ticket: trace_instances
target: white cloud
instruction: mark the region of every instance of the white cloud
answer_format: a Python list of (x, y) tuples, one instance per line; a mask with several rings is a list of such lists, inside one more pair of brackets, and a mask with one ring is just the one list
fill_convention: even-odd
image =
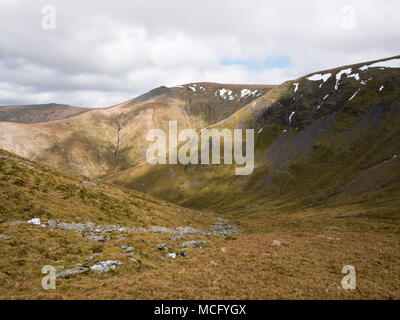
[[(337, 66), (400, 54), (400, 2), (396, 0), (282, 1), (276, 2), (260, 0), (240, 1), (149, 1), (60, 1), (0, 0), (0, 81), (3, 85), (0, 89), (0, 104), (56, 102), (93, 107), (106, 106), (126, 100), (160, 85), (170, 86), (195, 81), (208, 81), (232, 83), (278, 83), (312, 72)], [(291, 67), (259, 70), (252, 70), (240, 65), (223, 66), (219, 63), (224, 59), (235, 60), (250, 60), (260, 63), (269, 57), (288, 56), (291, 61)], [(48, 4), (54, 5), (57, 13), (57, 29), (44, 31), (41, 27), (41, 7)], [(342, 29), (344, 16), (342, 10), (346, 6), (355, 6), (355, 30)]]

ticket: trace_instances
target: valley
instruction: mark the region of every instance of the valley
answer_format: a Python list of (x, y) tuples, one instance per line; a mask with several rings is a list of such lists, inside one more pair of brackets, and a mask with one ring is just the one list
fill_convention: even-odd
[[(170, 88), (161, 87), (121, 104), (44, 122), (37, 122), (22, 116), (14, 122), (0, 122), (0, 299), (400, 299), (400, 94), (400, 56), (316, 72), (278, 85), (234, 85), (210, 83), (193, 83)], [(146, 133), (153, 128), (168, 131), (169, 121), (177, 121), (178, 129), (194, 129), (199, 138), (203, 129), (254, 129), (254, 172), (247, 176), (235, 175), (236, 164), (161, 164), (146, 164)], [(42, 268), (46, 265), (54, 266), (57, 273), (56, 290), (42, 289)], [(355, 266), (357, 274), (357, 289), (345, 290), (341, 285), (345, 265)]]

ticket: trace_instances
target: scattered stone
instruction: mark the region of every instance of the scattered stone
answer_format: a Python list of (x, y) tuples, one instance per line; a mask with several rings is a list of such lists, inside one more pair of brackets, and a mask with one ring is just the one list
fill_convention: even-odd
[(280, 246), (281, 244), (282, 243), (278, 240), (273, 240), (271, 244), (273, 246)]
[(228, 221), (222, 218), (218, 217), (214, 218), (215, 221), (223, 222), (224, 223), (228, 223)]
[(100, 255), (100, 253), (94, 253), (94, 254), (86, 259), (89, 261), (90, 261), (94, 259), (96, 257)]
[(233, 234), (237, 234), (241, 231), (237, 228), (227, 223), (223, 222), (217, 222), (219, 223), (215, 223), (209, 230), (209, 233), (218, 235), (225, 236)]
[(27, 222), (27, 223), (37, 225), (41, 225), (41, 221), (40, 218), (34, 218), (28, 221)]
[(139, 261), (137, 259), (130, 257), (129, 260), (131, 261), (139, 264)]
[(186, 250), (180, 250), (178, 254), (178, 256), (186, 257), (187, 253)]
[(177, 256), (175, 253), (169, 253), (165, 255), (164, 258), (167, 258), (165, 259), (170, 258), (175, 259)]
[(90, 267), (91, 270), (101, 272), (108, 272), (111, 270), (115, 270), (117, 266), (122, 264), (123, 263), (117, 260), (106, 260), (108, 261), (103, 261), (96, 264)]
[(9, 240), (13, 237), (4, 234), (0, 234), (0, 239)]
[(91, 241), (104, 242), (106, 242), (107, 241), (105, 237), (106, 236), (101, 235), (97, 235), (89, 234), (90, 235), (86, 235), (86, 238)]
[(184, 220), (184, 223), (186, 224), (190, 224), (192, 223), (188, 220)]
[(128, 246), (127, 248), (126, 246), (125, 252), (133, 252), (135, 248), (132, 246)]
[(52, 229), (56, 229), (57, 227), (57, 222), (54, 220), (48, 220), (48, 222), (47, 222), (50, 228)]
[(200, 233), (205, 233), (201, 230), (190, 227), (176, 227), (175, 231), (173, 232), (179, 235), (194, 235)]
[(25, 223), (22, 221), (11, 221), (13, 222), (9, 222), (9, 225), (15, 226)]
[(173, 236), (169, 238), (170, 240), (174, 241), (178, 240), (182, 240), (186, 238), (183, 236)]
[(183, 243), (182, 244), (182, 248), (202, 248), (205, 244), (211, 242), (209, 241), (187, 241)]
[(156, 245), (156, 248), (161, 251), (166, 250), (164, 251), (169, 251), (170, 249), (170, 248), (167, 244), (163, 243), (160, 243)]
[(89, 271), (89, 269), (85, 267), (80, 266), (72, 269), (63, 270), (55, 275), (57, 276), (55, 277), (63, 278), (67, 278), (73, 275), (78, 274), (84, 273), (88, 271)]
[(0, 159), (4, 159), (3, 160), (7, 159), (7, 156), (3, 154), (0, 154)]
[[(153, 226), (149, 228), (147, 232), (154, 233), (173, 233), (173, 230), (165, 227), (155, 226)], [(145, 230), (144, 230), (145, 232), (147, 231)]]
[(79, 183), (91, 186), (98, 186), (98, 184), (93, 182), (87, 181), (82, 181)]
[(66, 199), (67, 197), (64, 195), (57, 195), (58, 198), (62, 199)]

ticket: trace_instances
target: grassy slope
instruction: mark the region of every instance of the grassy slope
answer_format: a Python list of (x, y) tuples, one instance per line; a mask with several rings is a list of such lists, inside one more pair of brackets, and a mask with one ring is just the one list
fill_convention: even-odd
[(5, 122), (30, 123), (36, 123), (45, 122), (69, 118), (89, 111), (90, 109), (57, 104), (45, 104), (39, 105), (30, 105), (8, 106), (0, 106), (0, 121)]
[[(338, 90), (334, 89), (336, 82), (335, 75), (346, 67), (325, 71), (333, 74), (326, 83), (307, 80), (307, 76), (284, 84), (272, 90), (214, 127), (241, 128), (254, 128), (256, 132), (256, 171), (248, 177), (236, 177), (232, 166), (163, 166), (150, 166), (145, 164), (110, 176), (109, 181), (154, 194), (190, 207), (203, 208), (213, 208), (231, 213), (236, 212), (240, 215), (263, 211), (288, 212), (311, 207), (328, 208), (352, 204), (358, 208), (357, 214), (372, 216), (383, 216), (390, 219), (399, 217), (398, 210), (400, 190), (400, 158), (393, 158), (400, 150), (400, 98), (398, 94), (400, 87), (399, 69), (385, 69), (373, 68), (363, 71), (357, 69), (365, 64), (351, 66), (353, 74), (359, 73), (360, 79), (342, 77)], [(294, 115), (290, 124), (287, 117), (294, 111)], [(296, 93), (294, 83), (300, 84)], [(320, 108), (316, 108), (329, 95)], [(360, 89), (353, 99), (348, 99)], [(384, 84), (384, 90), (378, 90)]]
[[(168, 120), (178, 120), (181, 129), (186, 128), (200, 128), (222, 120), (227, 117), (257, 97), (268, 91), (273, 86), (247, 85), (231, 85), (208, 83), (198, 83), (172, 88), (160, 87), (134, 99), (113, 107), (93, 110), (72, 118), (44, 123), (28, 125), (24, 124), (0, 122), (0, 148), (7, 150), (29, 159), (44, 162), (57, 168), (72, 173), (82, 174), (92, 177), (97, 177), (124, 169), (144, 160), (147, 147), (145, 134), (152, 128), (168, 129)], [(245, 88), (258, 91), (242, 98), (241, 91)], [(219, 95), (219, 89), (232, 90), (231, 96), (223, 96)], [(191, 89), (197, 87), (196, 93)], [(117, 143), (119, 134), (119, 145)]]
[[(0, 298), (5, 299), (158, 299), (290, 299), (294, 298), (343, 299), (369, 298), (388, 299), (399, 299), (400, 253), (399, 226), (386, 220), (348, 217), (338, 219), (335, 210), (328, 210), (322, 214), (312, 209), (289, 214), (274, 215), (269, 212), (260, 212), (245, 219), (233, 215), (232, 219), (244, 229), (245, 233), (227, 237), (193, 236), (184, 239), (211, 240), (203, 249), (189, 249), (186, 257), (180, 257), (175, 260), (164, 260), (161, 253), (153, 248), (157, 243), (164, 242), (178, 249), (181, 241), (172, 241), (169, 234), (152, 234), (140, 232), (127, 234), (122, 239), (111, 233), (111, 241), (104, 243), (88, 241), (74, 232), (65, 230), (52, 231), (48, 228), (25, 224), (13, 227), (6, 222), (40, 217), (43, 222), (50, 218), (66, 222), (83, 222), (88, 220), (102, 224), (112, 223), (127, 226), (163, 225), (168, 226), (184, 225), (184, 220), (190, 220), (195, 227), (206, 228), (212, 223), (212, 212), (201, 214), (191, 210), (177, 213), (177, 207), (147, 195), (102, 183), (97, 187), (80, 184), (81, 177), (69, 175), (1, 151), (0, 166), (0, 234), (12, 236), (10, 240), (0, 239)], [(42, 267), (49, 264), (58, 267), (72, 268), (79, 263), (88, 266), (105, 259), (117, 259), (124, 263), (114, 271), (104, 274), (91, 272), (66, 279), (57, 279), (57, 290), (46, 291), (41, 288)], [(342, 267), (348, 264), (355, 265), (357, 272), (357, 290), (349, 292), (341, 289)], [(139, 264), (132, 263), (123, 254), (120, 245), (134, 245)], [(101, 253), (93, 261), (86, 260), (93, 253)], [(272, 246), (272, 240), (280, 240), (281, 246)]]

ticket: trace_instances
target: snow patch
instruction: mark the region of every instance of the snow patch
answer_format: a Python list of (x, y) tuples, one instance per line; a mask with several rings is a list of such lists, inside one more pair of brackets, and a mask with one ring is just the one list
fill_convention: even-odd
[(324, 83), (330, 78), (332, 74), (330, 73), (326, 73), (328, 74), (316, 74), (307, 78), (307, 80), (314, 81), (321, 81), (322, 79), (323, 83), (319, 86), (321, 88)]
[(348, 75), (348, 78), (356, 78), (354, 79), (358, 81), (359, 79), (360, 81), (360, 77), (358, 73), (356, 73)]
[(297, 92), (299, 87), (299, 83), (294, 83), (293, 85), (295, 86), (294, 93), (296, 93)]
[(241, 98), (243, 98), (251, 94), (251, 90), (247, 89), (243, 89), (242, 91), (241, 89)]
[(339, 86), (339, 83), (341, 79), (343, 74), (350, 75), (352, 70), (352, 68), (348, 68), (348, 69), (341, 70), (336, 76), (336, 79), (335, 90), (337, 90)]
[(351, 101), (358, 93), (361, 89), (356, 90), (358, 91), (347, 101)]
[(383, 84), (379, 89), (379, 92), (381, 92), (384, 88)]
[(364, 71), (370, 68), (378, 68), (376, 67), (385, 68), (400, 68), (400, 59), (396, 58), (398, 59), (393, 59), (385, 61), (379, 62), (374, 63), (370, 65), (365, 65), (359, 68), (360, 70)]
[(295, 112), (294, 110), (289, 117), (289, 122), (290, 124), (293, 116), (294, 116)]
[(317, 108), (317, 110), (320, 109), (320, 108), (326, 99), (328, 98), (329, 94), (327, 94), (323, 99), (321, 103)]

